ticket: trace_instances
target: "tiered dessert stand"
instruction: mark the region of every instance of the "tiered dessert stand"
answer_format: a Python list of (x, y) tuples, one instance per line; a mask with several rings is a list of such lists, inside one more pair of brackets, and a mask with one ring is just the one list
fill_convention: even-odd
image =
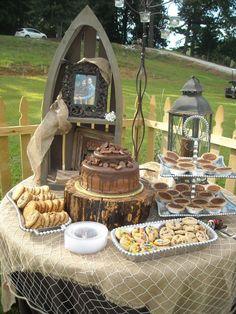
[[(203, 124), (204, 124), (206, 129), (206, 133), (208, 133), (208, 129), (209, 127), (207, 121), (201, 116), (195, 115), (186, 119), (184, 126), (184, 134), (188, 139), (193, 140), (194, 144), (193, 157), (191, 158), (186, 157), (186, 161), (192, 161), (195, 166), (195, 170), (183, 172), (182, 174), (174, 172), (172, 168), (167, 166), (164, 160), (162, 155), (159, 155), (161, 166), (161, 171), (160, 175), (163, 177), (173, 177), (177, 182), (180, 178), (189, 180), (191, 187), (191, 199), (193, 200), (196, 195), (196, 182), (200, 181), (204, 181), (206, 182), (208, 178), (217, 178), (232, 179), (236, 179), (236, 173), (232, 171), (232, 172), (225, 174), (220, 174), (212, 172), (207, 171), (203, 171), (197, 168), (198, 154), (198, 148), (201, 137), (197, 138), (194, 138), (188, 135), (187, 129), (187, 125), (190, 120), (197, 119), (202, 120)], [(225, 199), (226, 203), (222, 210), (218, 214), (210, 213), (205, 210), (198, 213), (190, 213), (185, 209), (184, 211), (177, 214), (170, 213), (165, 204), (157, 199), (158, 211), (159, 216), (164, 217), (182, 217), (187, 215), (194, 216), (213, 216), (229, 215), (236, 214), (236, 204), (230, 199), (229, 194), (231, 193), (225, 193), (222, 188), (218, 195)], [(224, 160), (223, 156), (219, 156), (214, 162), (214, 165), (218, 167), (225, 167)]]

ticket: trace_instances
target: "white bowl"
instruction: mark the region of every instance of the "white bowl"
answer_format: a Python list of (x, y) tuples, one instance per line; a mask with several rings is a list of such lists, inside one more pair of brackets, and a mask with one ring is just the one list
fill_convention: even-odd
[(65, 230), (64, 235), (64, 244), (65, 248), (75, 253), (84, 254), (90, 254), (95, 253), (101, 250), (106, 246), (107, 242), (108, 230), (106, 226), (100, 223), (89, 221), (80, 221), (82, 222), (73, 223), (68, 226)]

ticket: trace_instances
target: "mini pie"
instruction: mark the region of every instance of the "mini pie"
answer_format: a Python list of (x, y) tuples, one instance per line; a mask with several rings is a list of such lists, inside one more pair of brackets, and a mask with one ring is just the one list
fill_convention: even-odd
[(196, 169), (195, 168), (195, 167), (193, 163), (191, 162), (178, 162), (177, 165), (178, 168), (181, 169), (188, 171)]
[(205, 190), (205, 186), (201, 184), (196, 184), (195, 186), (195, 190), (198, 192), (206, 191)]
[(177, 161), (179, 157), (180, 156), (176, 153), (172, 151), (167, 151), (165, 155), (167, 157), (173, 159)]
[(218, 197), (214, 197), (216, 198), (212, 198), (210, 202), (210, 205), (214, 205), (223, 207), (224, 205), (225, 207), (226, 201), (224, 198)]
[(180, 192), (186, 191), (190, 190), (190, 186), (188, 184), (184, 183), (179, 183), (175, 185), (175, 189)]
[(215, 172), (219, 174), (230, 175), (232, 172), (233, 171), (231, 167), (217, 167), (215, 170)]
[(189, 200), (185, 198), (175, 198), (173, 202), (177, 204), (185, 206), (189, 204), (190, 204), (190, 200)]
[(216, 168), (216, 166), (210, 164), (208, 165), (203, 165), (202, 168), (204, 171), (209, 172), (215, 172)]
[(196, 214), (200, 213), (203, 209), (201, 206), (193, 204), (190, 204), (186, 206), (187, 211), (192, 214)]
[(215, 194), (219, 192), (221, 189), (221, 187), (220, 186), (215, 184), (210, 184), (212, 185), (208, 185), (206, 189), (206, 190), (211, 192)]
[(167, 167), (172, 167), (176, 166), (177, 162), (176, 160), (166, 156), (163, 157), (164, 162)]
[(204, 208), (208, 203), (209, 202), (205, 199), (201, 198), (196, 198), (192, 200), (192, 204), (196, 205), (201, 206)]
[(168, 189), (167, 192), (171, 195), (172, 195), (173, 198), (179, 197), (180, 196), (180, 192), (175, 189)]
[(208, 152), (210, 153), (205, 153), (201, 156), (202, 158), (211, 162), (216, 160), (218, 157), (216, 154), (212, 153)]
[(208, 165), (211, 164), (211, 161), (206, 159), (201, 158), (203, 159), (198, 159), (197, 161), (197, 165), (200, 167), (204, 165)]
[(171, 202), (167, 204), (166, 207), (169, 211), (170, 212), (176, 214), (183, 212), (185, 210), (185, 206), (181, 205), (183, 204), (179, 204), (172, 202)]
[(164, 182), (156, 182), (153, 186), (154, 189), (158, 191), (164, 191), (168, 189), (169, 188), (168, 184), (167, 184)]
[(198, 197), (205, 199), (209, 201), (214, 197), (212, 196), (214, 196), (212, 192), (204, 191), (202, 192), (200, 192), (198, 193)]
[(158, 191), (158, 196), (159, 200), (165, 203), (170, 202), (172, 201), (172, 197), (171, 194), (170, 194), (167, 192), (160, 191), (159, 193)]
[(181, 194), (182, 197), (185, 198), (191, 198), (192, 194), (192, 192), (190, 191), (183, 191)]
[(207, 205), (205, 208), (206, 211), (212, 214), (219, 214), (221, 212), (222, 208), (222, 206), (214, 205)]

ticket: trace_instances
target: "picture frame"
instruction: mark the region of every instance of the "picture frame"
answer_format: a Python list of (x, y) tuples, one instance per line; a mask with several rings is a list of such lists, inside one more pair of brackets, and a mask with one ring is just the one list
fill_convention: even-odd
[(92, 154), (96, 148), (102, 145), (103, 143), (108, 142), (113, 142), (114, 140), (114, 136), (110, 133), (94, 129), (87, 128), (83, 127), (77, 127), (74, 137), (73, 147), (72, 154), (72, 162), (71, 169), (76, 170), (80, 170), (81, 163), (86, 157), (88, 155)]
[(64, 76), (62, 82), (62, 97), (66, 104), (69, 110), (69, 117), (76, 118), (94, 118), (105, 119), (105, 114), (107, 111), (107, 106), (108, 84), (102, 76), (100, 70), (98, 66), (92, 63), (85, 61), (73, 64), (66, 64), (65, 69)]

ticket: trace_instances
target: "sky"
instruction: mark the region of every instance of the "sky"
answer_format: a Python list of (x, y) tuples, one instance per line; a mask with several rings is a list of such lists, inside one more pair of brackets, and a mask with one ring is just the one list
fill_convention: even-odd
[[(167, 40), (169, 43), (167, 48), (170, 49), (178, 47), (180, 44), (178, 43), (180, 40), (182, 45), (184, 41), (184, 36), (179, 34), (176, 34), (172, 32), (167, 39)], [(166, 5), (167, 7), (169, 17), (170, 16), (177, 16), (178, 14), (178, 10), (175, 4), (173, 3)]]

